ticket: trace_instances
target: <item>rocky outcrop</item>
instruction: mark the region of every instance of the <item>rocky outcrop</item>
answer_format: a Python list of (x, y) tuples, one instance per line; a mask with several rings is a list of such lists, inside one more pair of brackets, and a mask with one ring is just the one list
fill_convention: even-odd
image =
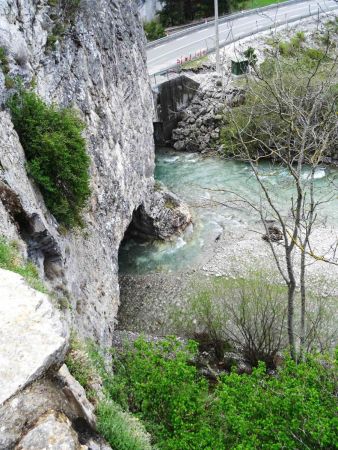
[[(0, 5), (0, 45), (7, 53), (9, 77), (20, 76), (27, 86), (33, 83), (37, 92), (45, 101), (64, 106), (71, 105), (78, 109), (86, 125), (85, 135), (91, 162), (91, 198), (84, 215), (85, 229), (68, 232), (62, 230), (47, 210), (39, 191), (26, 174), (24, 153), (6, 110), (0, 111), (0, 234), (19, 242), (23, 252), (38, 264), (41, 274), (56, 294), (69, 298), (73, 319), (73, 325), (81, 335), (93, 338), (102, 345), (109, 345), (119, 302), (118, 269), (118, 248), (135, 211), (141, 208), (148, 210), (151, 206), (154, 185), (153, 102), (145, 63), (144, 36), (137, 12), (136, 2), (132, 0), (82, 0), (77, 8), (67, 16), (59, 5), (69, 2), (57, 2), (25, 0), (4, 0)], [(4, 102), (12, 90), (5, 87), (5, 76), (0, 69), (0, 101)]]
[(149, 240), (157, 239), (164, 240), (169, 239), (174, 236), (181, 233), (193, 221), (188, 206), (174, 194), (162, 187), (158, 186), (146, 205), (141, 207), (135, 211), (131, 224), (127, 231), (127, 237), (134, 237)]
[(212, 150), (217, 150), (217, 142), (220, 135), (220, 131), (224, 118), (224, 111), (227, 106), (234, 106), (244, 102), (244, 96), (241, 90), (237, 88), (223, 87), (221, 79), (216, 74), (206, 86), (202, 86), (197, 92), (190, 105), (185, 110), (182, 115), (182, 119), (172, 133), (172, 139), (174, 148), (179, 151), (202, 152), (206, 152)]
[(68, 345), (68, 328), (47, 295), (32, 289), (19, 274), (0, 269), (0, 442), (0, 450), (19, 450), (70, 449), (86, 449), (109, 450), (110, 448), (102, 438), (95, 433), (96, 423), (93, 405), (88, 401), (84, 389), (72, 376), (63, 362)]
[(51, 410), (44, 415), (40, 417), (34, 427), (23, 437), (15, 448), (17, 450), (35, 450), (47, 448), (50, 450), (57, 450), (61, 449), (66, 450), (84, 450), (85, 447), (81, 446), (76, 433), (67, 417), (62, 413)]
[(139, 12), (142, 20), (146, 22), (150, 21), (155, 18), (157, 12), (161, 10), (162, 9), (162, 5), (161, 1), (157, 0), (137, 0)]
[(0, 327), (1, 331), (0, 338), (0, 403), (4, 402), (20, 390), (40, 377), (50, 368), (58, 368), (63, 362), (68, 343), (68, 330), (62, 323), (59, 315), (45, 294), (36, 291), (29, 287), (21, 276), (12, 272), (0, 269)]

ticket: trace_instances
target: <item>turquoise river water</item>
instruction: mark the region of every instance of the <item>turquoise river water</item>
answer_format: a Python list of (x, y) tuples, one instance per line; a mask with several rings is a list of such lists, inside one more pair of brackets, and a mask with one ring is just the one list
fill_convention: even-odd
[[(177, 271), (194, 263), (198, 264), (199, 257), (216, 239), (228, 230), (239, 225), (253, 226), (259, 222), (259, 217), (249, 206), (231, 201), (235, 199), (233, 191), (249, 201), (266, 207), (249, 164), (212, 157), (206, 158), (199, 154), (191, 153), (177, 153), (170, 149), (162, 149), (157, 152), (155, 178), (189, 204), (193, 217), (193, 224), (180, 236), (169, 242), (140, 242), (130, 239), (121, 246), (119, 258), (120, 273), (144, 273), (156, 271)], [(338, 169), (324, 167), (316, 169), (315, 184), (316, 198), (326, 200), (319, 210), (320, 221), (332, 224), (338, 224)], [(292, 192), (290, 176), (285, 169), (266, 163), (260, 166), (261, 175), (281, 210), (287, 216)], [(305, 169), (303, 174), (304, 180), (309, 176), (309, 171)]]

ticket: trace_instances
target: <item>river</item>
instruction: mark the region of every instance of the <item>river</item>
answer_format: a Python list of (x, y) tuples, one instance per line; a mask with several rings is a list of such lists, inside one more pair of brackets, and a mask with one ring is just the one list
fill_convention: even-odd
[[(246, 204), (231, 201), (237, 197), (230, 192), (235, 192), (254, 204), (264, 203), (256, 180), (249, 165), (241, 162), (231, 161), (216, 157), (204, 157), (200, 154), (176, 152), (170, 149), (160, 149), (157, 153), (155, 179), (166, 186), (189, 204), (193, 215), (193, 225), (187, 229), (183, 235), (169, 242), (137, 242), (129, 239), (120, 250), (120, 273), (140, 273), (181, 270), (188, 266), (200, 264), (203, 255), (214, 242), (223, 234), (240, 227), (249, 228), (256, 227), (260, 220), (256, 212)], [(333, 194), (333, 186), (338, 187), (338, 170), (322, 166), (315, 171), (315, 188), (319, 199), (331, 199), (319, 208), (320, 222), (330, 224), (338, 223), (338, 206), (337, 193)], [(263, 163), (260, 168), (263, 180), (283, 213), (287, 214), (293, 192), (290, 176), (285, 168)], [(305, 169), (303, 175), (305, 179), (309, 176), (309, 170)], [(226, 202), (226, 206), (219, 204)]]

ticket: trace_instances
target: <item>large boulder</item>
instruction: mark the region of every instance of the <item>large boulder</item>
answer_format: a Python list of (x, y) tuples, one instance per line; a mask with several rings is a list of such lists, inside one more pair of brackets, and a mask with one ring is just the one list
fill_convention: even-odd
[(62, 413), (54, 411), (50, 411), (40, 418), (34, 427), (27, 433), (16, 447), (16, 450), (84, 450), (89, 448), (87, 446), (83, 446), (79, 443), (78, 436), (72, 427), (71, 423), (67, 417)]
[(157, 186), (153, 193), (149, 198), (148, 201), (134, 212), (132, 223), (128, 230), (127, 234), (134, 237), (151, 240), (155, 239), (166, 240), (178, 235), (192, 222), (192, 217), (188, 205), (171, 192), (167, 190), (164, 186)]
[(24, 279), (18, 274), (5, 270), (0, 269), (0, 381), (0, 405), (52, 368), (61, 366), (67, 349), (68, 341), (68, 332), (61, 320), (58, 312), (52, 304), (46, 294), (37, 291), (28, 286)]

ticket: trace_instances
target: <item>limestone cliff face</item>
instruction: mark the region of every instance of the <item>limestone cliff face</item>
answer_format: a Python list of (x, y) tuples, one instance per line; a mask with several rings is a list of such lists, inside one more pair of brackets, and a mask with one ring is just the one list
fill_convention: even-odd
[[(61, 234), (54, 218), (46, 210), (41, 195), (26, 174), (24, 154), (8, 114), (3, 107), (0, 116), (0, 234), (19, 241), (24, 251), (39, 264), (41, 271), (56, 291), (70, 297), (75, 324), (81, 335), (93, 337), (102, 344), (109, 344), (119, 300), (118, 283), (118, 248), (134, 212), (139, 206), (148, 204), (153, 187), (154, 156), (152, 118), (153, 103), (146, 70), (143, 33), (137, 13), (137, 5), (131, 0), (82, 0), (71, 19), (63, 17), (61, 9), (46, 0), (0, 0), (0, 47), (6, 48), (11, 76), (20, 75), (27, 82), (34, 80), (37, 92), (48, 102), (52, 101), (64, 106), (71, 105), (79, 109), (87, 126), (86, 135), (91, 162), (91, 182), (92, 194), (85, 216), (86, 225), (84, 230)], [(67, 25), (51, 50), (47, 44), (55, 31), (55, 22), (63, 19)], [(2, 103), (8, 94), (3, 74), (0, 70), (0, 98)]]

